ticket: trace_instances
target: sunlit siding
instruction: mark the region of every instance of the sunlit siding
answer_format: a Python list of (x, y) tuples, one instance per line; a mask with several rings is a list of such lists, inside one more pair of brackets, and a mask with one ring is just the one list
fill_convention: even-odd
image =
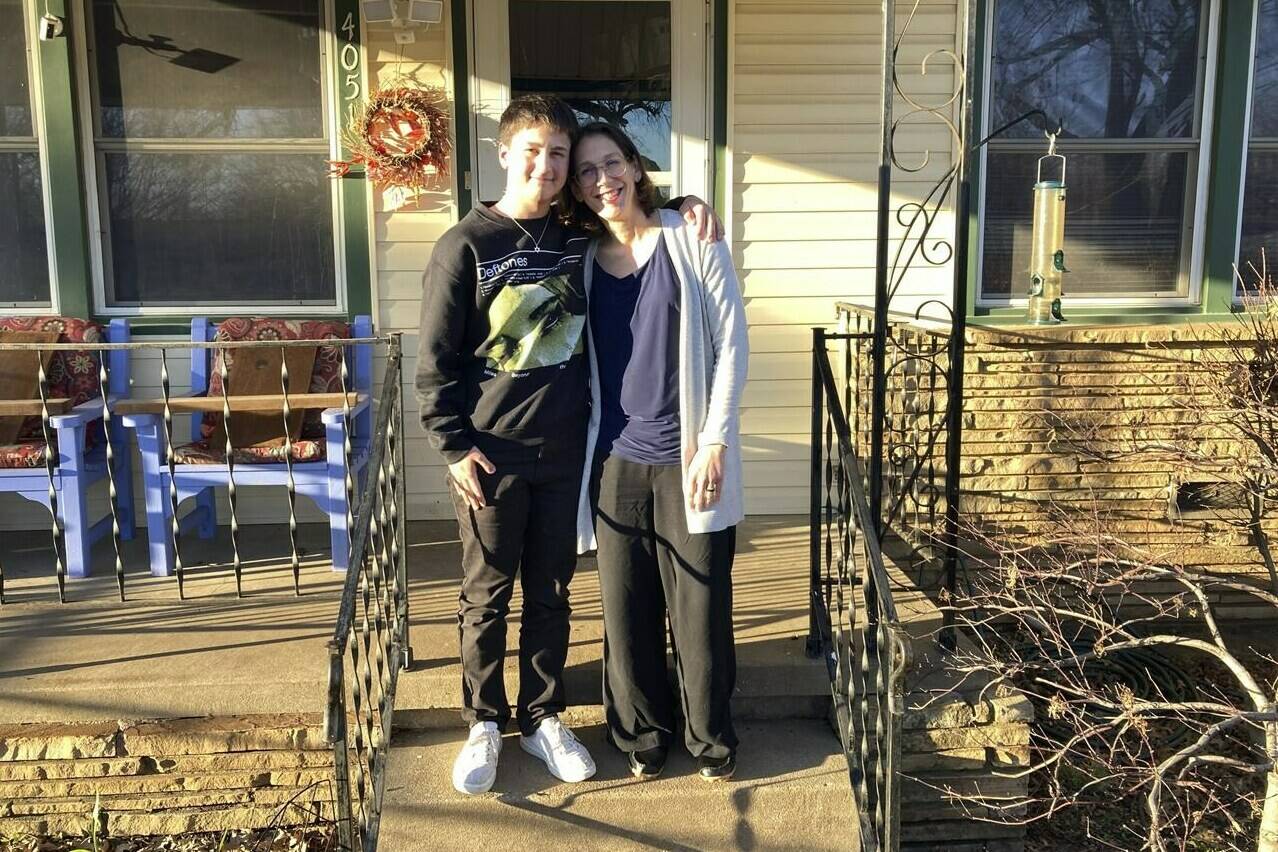
[[(415, 199), (394, 191), (375, 192), (374, 214), (377, 320), (379, 330), (403, 332), (407, 487), (410, 519), (451, 517), (452, 512), (445, 488), (443, 460), (430, 447), (419, 426), (413, 384), (423, 270), (440, 235), (458, 219), (453, 177), (442, 180), (437, 191), (421, 193)], [(389, 26), (370, 25), (369, 44), (370, 73), (385, 87), (401, 75), (418, 84), (443, 87), (450, 99), (445, 108), (453, 115), (453, 79), (450, 20), (446, 3), (444, 23), (417, 30), (415, 43), (403, 46), (403, 59)], [(374, 374), (380, 376), (382, 365), (379, 359)]]
[[(736, 2), (732, 8), (730, 67), (731, 228), (735, 260), (741, 273), (750, 327), (750, 378), (744, 397), (743, 422), (747, 511), (754, 513), (807, 511), (810, 347), (812, 325), (832, 325), (836, 299), (870, 303), (874, 280), (881, 51), (879, 2)], [(945, 59), (933, 60), (925, 77), (917, 73), (924, 54), (954, 48), (957, 10), (953, 3), (922, 3), (901, 53), (904, 84), (912, 95), (936, 103), (948, 99), (954, 76)], [(894, 204), (921, 197), (950, 164), (951, 140), (943, 124), (933, 121), (907, 124), (897, 137), (898, 157), (917, 165), (931, 152), (927, 166), (907, 180), (897, 173)], [(905, 310), (948, 292), (951, 271), (947, 267), (911, 273), (902, 284), (892, 307)], [(945, 216), (935, 227), (948, 234), (952, 221)]]

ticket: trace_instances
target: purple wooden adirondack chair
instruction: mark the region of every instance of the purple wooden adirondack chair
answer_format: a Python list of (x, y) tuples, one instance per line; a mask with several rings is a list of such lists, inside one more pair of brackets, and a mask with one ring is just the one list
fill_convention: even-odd
[[(22, 330), (60, 330), (59, 343), (85, 343), (86, 350), (54, 352), (47, 370), (50, 398), (70, 398), (77, 402), (69, 413), (50, 417), (50, 426), (55, 437), (57, 457), (52, 479), (63, 536), (67, 575), (75, 578), (89, 575), (92, 543), (111, 534), (113, 520), (109, 507), (106, 515), (89, 523), (87, 488), (108, 478), (106, 435), (102, 432), (103, 404), (100, 392), (97, 354), (92, 347), (104, 337), (106, 342), (117, 343), (130, 341), (129, 325), (125, 319), (113, 320), (103, 336), (100, 326), (90, 321), (61, 317), (0, 317), (0, 327)], [(43, 429), (29, 420), (15, 444), (0, 447), (0, 492), (15, 493), (31, 501), (50, 507), (50, 479), (45, 466)], [(110, 437), (117, 498), (116, 505), (121, 539), (130, 540), (134, 534), (132, 462), (127, 433), (118, 417), (113, 417)], [(108, 403), (112, 403), (129, 395), (129, 351), (113, 350), (105, 353), (109, 372)]]
[[(350, 542), (347, 527), (345, 428), (342, 408), (308, 412), (300, 439), (293, 442), (292, 471), (296, 492), (313, 500), (329, 518), (333, 568), (342, 572), (348, 567)], [(179, 521), (182, 530), (194, 527), (202, 539), (216, 536), (217, 516), (214, 488), (229, 484), (224, 446), (211, 439), (222, 414), (191, 416), (191, 441), (174, 447), (174, 477), (179, 502), (194, 497), (197, 506)], [(136, 431), (143, 468), (151, 573), (156, 576), (168, 576), (175, 570), (169, 473), (161, 414), (125, 415), (123, 422)], [(374, 334), (370, 316), (358, 316), (350, 326), (340, 322), (234, 318), (216, 325), (201, 317), (191, 320), (193, 341), (275, 339), (365, 338)], [(372, 428), (372, 347), (369, 343), (344, 346), (350, 379), (348, 390), (365, 394), (365, 399), (351, 409), (351, 475), (358, 488), (368, 460)], [(235, 485), (287, 485), (288, 469), (277, 448), (237, 448), (233, 457)], [(191, 391), (193, 396), (220, 394), (220, 376), (215, 359), (228, 350), (191, 349)], [(337, 350), (337, 346), (320, 348), (310, 390), (337, 390), (332, 382), (341, 362), (324, 354), (325, 349)], [(234, 437), (234, 415), (230, 431)]]

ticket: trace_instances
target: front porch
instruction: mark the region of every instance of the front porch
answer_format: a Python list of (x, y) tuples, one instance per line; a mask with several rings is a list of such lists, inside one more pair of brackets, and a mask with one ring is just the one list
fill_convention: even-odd
[[(240, 529), (244, 596), (237, 599), (226, 527), (215, 540), (183, 542), (186, 600), (178, 600), (175, 578), (152, 578), (146, 568), (145, 541), (124, 542), (128, 601), (119, 602), (112, 553), (100, 547), (90, 578), (68, 580), (66, 604), (58, 603), (50, 546), (39, 532), (5, 546), (7, 597), (0, 625), (0, 797), (11, 802), (0, 815), (3, 832), (80, 830), (99, 792), (107, 831), (216, 830), (249, 822), (305, 818), (305, 811), (280, 814), (282, 804), (294, 797), (328, 817), (332, 755), (323, 731), (329, 652), (344, 576), (331, 570), (326, 525), (300, 526), (301, 596), (294, 594), (285, 526), (259, 525)], [(407, 557), (413, 663), (398, 680), (380, 849), (433, 848), (419, 838), (447, 837), (440, 847), (511, 837), (553, 837), (591, 848), (855, 848), (856, 813), (842, 747), (829, 726), (831, 695), (825, 665), (807, 657), (809, 528), (803, 516), (752, 517), (742, 526), (734, 581), (739, 677), (735, 707), (743, 741), (741, 778), (728, 790), (699, 783), (686, 756), (673, 758), (667, 778), (635, 790), (623, 763), (604, 742), (600, 705), (602, 616), (593, 557), (581, 559), (573, 586), (573, 620), (567, 672), (568, 716), (599, 760), (600, 774), (586, 786), (556, 785), (508, 738), (496, 795), (472, 801), (452, 794), (446, 772), (462, 735), (456, 632), (459, 551), (453, 522), (409, 523)], [(911, 704), (930, 708), (907, 716), (904, 768), (909, 777), (972, 771), (974, 754), (987, 742), (1007, 755), (1028, 735), (1013, 714), (989, 712), (985, 723), (937, 709), (973, 697), (955, 695), (941, 703), (928, 649), (938, 612), (922, 595), (899, 594), (900, 615), (924, 660), (911, 677)], [(926, 784), (906, 779), (905, 841), (925, 842), (962, 821)], [(1010, 843), (995, 826), (979, 843)], [(511, 659), (506, 676), (513, 685), (518, 673)]]

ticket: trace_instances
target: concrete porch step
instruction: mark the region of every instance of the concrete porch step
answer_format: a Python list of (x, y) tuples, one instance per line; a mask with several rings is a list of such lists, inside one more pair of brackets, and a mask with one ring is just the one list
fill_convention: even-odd
[(846, 766), (836, 739), (825, 721), (789, 720), (738, 724), (741, 745), (737, 777), (729, 783), (706, 783), (695, 775), (695, 762), (681, 749), (674, 750), (662, 778), (644, 783), (631, 778), (623, 756), (604, 741), (603, 727), (597, 724), (576, 728), (599, 765), (597, 776), (581, 784), (562, 784), (548, 774), (541, 762), (520, 750), (516, 734), (505, 737), (495, 791), (481, 796), (462, 796), (451, 788), (451, 765), (464, 734), (460, 728), (398, 734), (389, 759), (380, 848), (392, 852), (432, 849), (617, 850), (770, 850), (774, 852), (856, 851), (855, 813)]

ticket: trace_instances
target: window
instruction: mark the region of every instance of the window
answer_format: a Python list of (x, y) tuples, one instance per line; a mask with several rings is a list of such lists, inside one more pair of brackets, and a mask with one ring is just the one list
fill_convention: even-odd
[(332, 131), (326, 96), (325, 24), (319, 0), (271, 0), (250, 4), (195, 0), (92, 0), (89, 7), (83, 67), (88, 79), (92, 168), (96, 193), (96, 221), (97, 309), (107, 313), (134, 313), (154, 309), (167, 313), (204, 309), (295, 306), (305, 310), (340, 305), (336, 268), (337, 183), (325, 175)]
[(50, 307), (49, 257), (36, 114), (32, 100), (31, 67), (25, 39), (32, 28), (24, 21), (24, 4), (18, 0), (0, 0), (0, 197), (7, 201), (0, 204), (0, 264), (0, 307)]
[[(671, 137), (673, 114), (671, 70), (671, 11), (669, 2), (642, 0), (622, 3), (608, 0), (524, 0), (510, 4), (511, 95), (547, 92), (561, 96), (574, 110), (582, 122), (607, 121), (625, 129), (636, 144), (648, 173), (660, 188), (671, 184)], [(564, 33), (591, 33), (591, 37), (564, 50)]]
[(1250, 136), (1246, 164), (1238, 265), (1243, 286), (1254, 284), (1266, 261), (1271, 280), (1278, 263), (1278, 57), (1272, 48), (1278, 36), (1278, 0), (1259, 0), (1257, 12), (1250, 123)]
[[(1065, 256), (1070, 273), (1064, 282), (1067, 297), (1079, 299), (1189, 299), (1194, 266), (1193, 224), (1198, 208), (1207, 17), (1204, 0), (1088, 0), (995, 0), (991, 20), (987, 132), (1036, 108), (1064, 126), (1059, 150), (1069, 158)], [(1027, 286), (1033, 184), (1037, 160), (1046, 151), (1043, 133), (1025, 122), (987, 145), (979, 302), (995, 304), (1021, 298)]]
[(567, 101), (582, 121), (607, 120), (619, 124), (632, 136), (660, 193), (709, 197), (712, 152), (708, 142), (707, 19), (709, 4), (695, 0), (472, 0), (470, 84), (474, 174), (472, 200), (495, 201), (504, 189), (505, 175), (498, 162), (496, 141), (499, 117), (514, 96), (527, 92), (551, 92)]

